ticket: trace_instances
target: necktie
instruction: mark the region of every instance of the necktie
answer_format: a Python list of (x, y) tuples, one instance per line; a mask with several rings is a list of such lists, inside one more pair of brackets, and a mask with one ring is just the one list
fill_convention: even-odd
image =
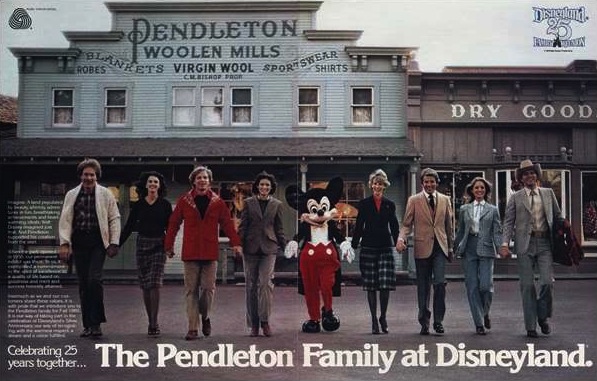
[(534, 231), (536, 228), (536, 222), (535, 203), (535, 198), (536, 192), (533, 190), (531, 190), (530, 195), (531, 195), (531, 199), (530, 204), (532, 216), (533, 223), (532, 224)]
[(435, 203), (433, 195), (430, 195), (428, 196), (429, 200), (429, 204), (432, 212), (436, 211), (435, 210)]

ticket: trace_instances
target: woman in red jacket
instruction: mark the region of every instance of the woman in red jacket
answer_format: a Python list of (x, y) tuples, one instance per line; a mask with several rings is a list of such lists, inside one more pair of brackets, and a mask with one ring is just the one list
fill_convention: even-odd
[(174, 242), (181, 224), (184, 220), (182, 252), (181, 256), (184, 263), (184, 277), (188, 330), (185, 340), (194, 340), (198, 338), (199, 317), (201, 319), (201, 326), (203, 335), (208, 337), (211, 333), (211, 322), (209, 316), (213, 302), (216, 280), (217, 262), (219, 255), (219, 245), (218, 241), (220, 227), (225, 232), (236, 255), (241, 255), (240, 240), (236, 232), (228, 208), (223, 200), (210, 189), (212, 178), (212, 171), (205, 166), (197, 166), (188, 177), (193, 188), (178, 199), (174, 210), (170, 218), (165, 241), (165, 251), (171, 258), (174, 254), (173, 250)]

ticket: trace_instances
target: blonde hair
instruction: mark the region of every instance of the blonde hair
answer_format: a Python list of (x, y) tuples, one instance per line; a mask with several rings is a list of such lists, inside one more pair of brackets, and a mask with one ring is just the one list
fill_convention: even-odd
[(388, 180), (387, 174), (381, 169), (376, 169), (376, 170), (372, 172), (369, 176), (369, 187), (371, 187), (374, 183), (375, 182), (382, 182), (386, 188), (387, 187), (390, 186), (390, 182)]

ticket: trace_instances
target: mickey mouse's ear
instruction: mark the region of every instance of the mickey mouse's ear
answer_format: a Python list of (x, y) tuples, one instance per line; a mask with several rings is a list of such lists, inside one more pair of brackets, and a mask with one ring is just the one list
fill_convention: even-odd
[(328, 197), (333, 206), (342, 198), (343, 188), (344, 183), (342, 177), (334, 177), (329, 181), (326, 190), (327, 194), (328, 192)]
[(285, 196), (286, 200), (290, 207), (291, 207), (296, 210), (298, 210), (299, 206), (304, 198), (305, 193), (302, 192), (297, 185), (288, 185), (290, 186), (286, 187)]

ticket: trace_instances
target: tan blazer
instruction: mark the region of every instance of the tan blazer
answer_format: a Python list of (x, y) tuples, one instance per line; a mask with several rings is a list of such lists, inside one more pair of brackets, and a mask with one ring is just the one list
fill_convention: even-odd
[(415, 195), (409, 197), (400, 231), (399, 237), (406, 241), (411, 232), (414, 232), (414, 256), (419, 259), (428, 258), (431, 254), (433, 249), (434, 239), (436, 236), (445, 256), (448, 257), (448, 253), (453, 251), (454, 235), (454, 225), (452, 207), (449, 197), (437, 192), (437, 204), (435, 208), (435, 216), (433, 219), (426, 193), (423, 191)]

